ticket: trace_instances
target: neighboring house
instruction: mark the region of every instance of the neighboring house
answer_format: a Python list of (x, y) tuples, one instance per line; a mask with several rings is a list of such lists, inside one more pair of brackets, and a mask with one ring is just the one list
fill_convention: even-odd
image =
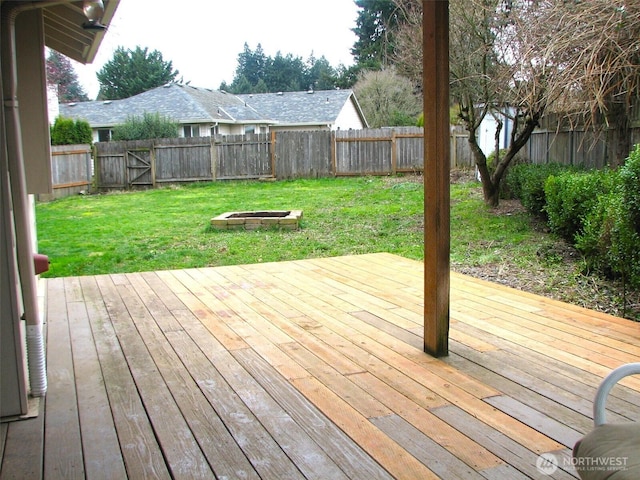
[(292, 92), (269, 94), (235, 95), (222, 91), (177, 84), (168, 84), (125, 99), (59, 104), (59, 114), (63, 117), (86, 120), (92, 127), (95, 141), (108, 141), (115, 126), (125, 123), (128, 118), (134, 116), (140, 117), (146, 113), (158, 114), (168, 117), (179, 124), (179, 136), (184, 137), (209, 136), (219, 134), (265, 133), (272, 130), (293, 129), (356, 129), (365, 128), (367, 124), (352, 90), (338, 90), (311, 92)]
[(304, 92), (286, 92), (255, 94), (243, 94), (238, 96), (262, 114), (277, 121), (271, 126), (271, 130), (315, 130), (360, 129), (368, 127), (367, 123), (359, 104), (352, 90), (336, 90), (316, 91), (311, 90)]

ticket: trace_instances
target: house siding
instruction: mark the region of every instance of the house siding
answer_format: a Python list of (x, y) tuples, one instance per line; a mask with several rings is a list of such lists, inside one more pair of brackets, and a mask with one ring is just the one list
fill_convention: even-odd
[(361, 129), (365, 127), (359, 114), (356, 108), (352, 97), (348, 102), (347, 101), (339, 114), (334, 125), (332, 126), (332, 130), (339, 129)]

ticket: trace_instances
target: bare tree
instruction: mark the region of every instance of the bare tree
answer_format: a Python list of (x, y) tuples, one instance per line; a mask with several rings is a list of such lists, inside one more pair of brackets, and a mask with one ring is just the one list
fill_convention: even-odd
[(549, 92), (559, 100), (554, 106), (554, 110), (565, 117), (578, 116), (589, 126), (606, 132), (611, 154), (610, 161), (612, 166), (621, 165), (631, 150), (631, 129), (632, 108), (637, 99), (640, 85), (640, 2), (627, 0), (591, 0), (587, 2), (559, 0), (539, 0), (535, 5), (537, 14), (530, 26), (539, 47), (538, 51), (532, 51), (531, 59), (543, 59), (557, 71), (549, 85)]
[[(529, 2), (505, 2), (501, 0), (451, 0), (451, 11), (450, 43), (451, 87), (452, 97), (459, 109), (459, 117), (468, 131), (468, 141), (481, 178), (485, 202), (491, 206), (498, 206), (500, 186), (508, 167), (529, 139), (551, 100), (547, 88), (549, 74), (544, 64), (528, 58), (530, 46), (527, 25), (532, 14)], [(493, 165), (488, 165), (486, 156), (478, 144), (478, 131), (484, 119), (490, 113), (497, 119), (496, 144)], [(509, 120), (510, 125), (508, 145), (502, 155), (497, 141), (503, 127), (502, 118)]]
[[(549, 73), (538, 57), (531, 54), (530, 33), (527, 26), (535, 12), (528, 1), (482, 0), (450, 0), (450, 54), (451, 102), (458, 107), (458, 115), (468, 132), (468, 141), (481, 178), (485, 203), (495, 207), (499, 202), (500, 186), (509, 165), (526, 144), (545, 111), (551, 99), (547, 88)], [(396, 35), (396, 58), (398, 70), (413, 77), (421, 75), (422, 53), (415, 48), (421, 38), (421, 18), (416, 12), (417, 0), (395, 0), (406, 21)], [(492, 165), (487, 165), (487, 159), (478, 142), (478, 131), (485, 117), (491, 113), (497, 120), (495, 160)], [(509, 142), (505, 152), (498, 150), (498, 140), (503, 126), (502, 118), (510, 119)]]
[(422, 83), (422, 42), (422, 0), (394, 0), (396, 7), (395, 17), (398, 18), (397, 25), (392, 62), (394, 64), (398, 74), (411, 80), (414, 84), (417, 90), (421, 91)]
[[(508, 166), (526, 143), (543, 115), (552, 112), (562, 119), (583, 123), (606, 133), (611, 154), (610, 163), (614, 166), (619, 165), (631, 150), (631, 119), (640, 84), (640, 2), (627, 0), (450, 0), (450, 45), (451, 101), (458, 106), (460, 119), (469, 132), (468, 140), (482, 180), (485, 201), (491, 205), (498, 205), (500, 184)], [(422, 75), (421, 28), (421, 17), (417, 12), (422, 2), (415, 0), (394, 0), (403, 19), (396, 34), (396, 69), (415, 81)], [(496, 148), (496, 162), (490, 166), (477, 141), (478, 129), (487, 114), (510, 119), (511, 123), (509, 146), (503, 154)], [(498, 121), (498, 136), (502, 126)]]
[(386, 126), (415, 125), (422, 108), (420, 99), (413, 93), (414, 87), (411, 81), (397, 74), (393, 67), (376, 71), (363, 71), (353, 88), (361, 107), (370, 127), (377, 128)]

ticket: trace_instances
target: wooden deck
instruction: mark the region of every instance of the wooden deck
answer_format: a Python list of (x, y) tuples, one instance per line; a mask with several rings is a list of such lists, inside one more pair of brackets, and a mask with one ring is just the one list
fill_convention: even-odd
[[(573, 443), (591, 428), (592, 397), (601, 378), (619, 364), (638, 360), (640, 353), (640, 324), (635, 323), (452, 273), (450, 356), (439, 361), (422, 353), (422, 264), (389, 254), (370, 255), (176, 271), (55, 279), (46, 281), (48, 393), (37, 418), (0, 425), (1, 478), (100, 478), (341, 479), (465, 479), (574, 478), (568, 460)], [(630, 378), (615, 388), (609, 403), (611, 421), (640, 418), (640, 378)], [(541, 452), (556, 453), (560, 469), (547, 477), (535, 466)]]

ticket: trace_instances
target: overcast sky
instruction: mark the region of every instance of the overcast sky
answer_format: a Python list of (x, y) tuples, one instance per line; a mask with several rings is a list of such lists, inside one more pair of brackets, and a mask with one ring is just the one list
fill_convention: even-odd
[(237, 65), (237, 57), (246, 42), (253, 51), (260, 42), (266, 55), (274, 57), (279, 50), (284, 55), (291, 53), (306, 60), (312, 52), (318, 58), (324, 55), (332, 66), (336, 67), (341, 63), (347, 66), (354, 64), (350, 51), (357, 38), (353, 32), (358, 10), (353, 0), (190, 0), (163, 2), (156, 0), (121, 0), (118, 8), (93, 64), (89, 65), (74, 64), (80, 82), (91, 99), (95, 99), (99, 87), (95, 74), (110, 59), (118, 45), (132, 50), (137, 46), (161, 52), (165, 61), (171, 61), (185, 81), (196, 87), (218, 88), (222, 81), (231, 82)]

